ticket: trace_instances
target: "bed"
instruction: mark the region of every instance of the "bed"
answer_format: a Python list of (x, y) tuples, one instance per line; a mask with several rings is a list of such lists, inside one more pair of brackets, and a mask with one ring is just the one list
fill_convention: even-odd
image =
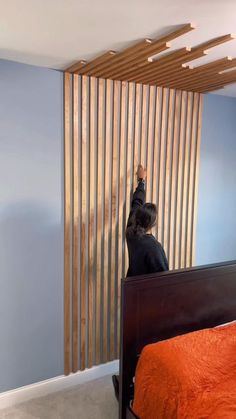
[(236, 322), (236, 261), (219, 264), (128, 279), (122, 281), (121, 322), (121, 343), (119, 385), (119, 419), (138, 418), (142, 419), (207, 418), (236, 418)]

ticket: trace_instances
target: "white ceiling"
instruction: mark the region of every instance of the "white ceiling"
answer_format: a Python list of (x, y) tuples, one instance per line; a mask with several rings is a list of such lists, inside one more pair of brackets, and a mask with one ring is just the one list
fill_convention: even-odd
[[(223, 34), (236, 33), (236, 0), (94, 0), (0, 0), (0, 58), (58, 69), (63, 69), (74, 62), (81, 59), (89, 59), (110, 49), (118, 50), (141, 38), (159, 36), (175, 28), (179, 25), (192, 22), (197, 25), (197, 29), (173, 42), (173, 49), (185, 46), (192, 46)], [(236, 58), (236, 40), (235, 40), (209, 51), (208, 57), (198, 60), (198, 64), (203, 63), (229, 55)], [(236, 96), (236, 85), (228, 87), (219, 93)]]

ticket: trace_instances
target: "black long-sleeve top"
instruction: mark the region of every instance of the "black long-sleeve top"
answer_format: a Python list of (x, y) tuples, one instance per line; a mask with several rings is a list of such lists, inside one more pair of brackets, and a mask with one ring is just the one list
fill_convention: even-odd
[[(129, 259), (129, 266), (127, 274), (127, 277), (142, 275), (158, 272), (165, 271), (169, 269), (168, 262), (164, 250), (162, 246), (155, 238), (152, 234), (144, 234), (143, 236), (126, 234), (126, 238), (128, 247)], [(129, 227), (131, 227), (134, 219), (135, 213), (137, 209), (145, 204), (146, 196), (144, 183), (140, 181), (134, 193), (131, 206), (131, 210), (128, 221), (127, 226), (127, 232), (129, 231)]]

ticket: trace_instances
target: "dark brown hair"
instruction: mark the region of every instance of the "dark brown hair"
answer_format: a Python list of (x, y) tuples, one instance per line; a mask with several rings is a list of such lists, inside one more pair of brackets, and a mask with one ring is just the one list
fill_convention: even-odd
[(135, 236), (135, 235), (140, 237), (147, 233), (151, 228), (155, 225), (157, 216), (157, 209), (155, 204), (151, 203), (146, 203), (141, 207), (136, 210), (133, 216), (131, 224), (128, 228), (127, 231), (127, 236), (130, 237)]

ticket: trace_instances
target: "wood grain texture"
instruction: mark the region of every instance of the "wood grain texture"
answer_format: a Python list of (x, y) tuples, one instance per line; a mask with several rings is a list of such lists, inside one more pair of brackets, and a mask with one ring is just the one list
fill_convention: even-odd
[(88, 307), (89, 315), (89, 332), (88, 351), (89, 353), (88, 366), (92, 368), (93, 362), (93, 352), (94, 346), (93, 341), (94, 319), (94, 270), (95, 256), (94, 252), (95, 236), (94, 228), (95, 218), (95, 202), (94, 198), (95, 180), (95, 117), (95, 79), (91, 77), (90, 82), (90, 113), (89, 117), (90, 123), (90, 145), (89, 155), (90, 165), (90, 174), (89, 178), (90, 182), (89, 186), (90, 198), (89, 237), (89, 296), (88, 300), (89, 308)]
[(87, 188), (86, 184), (87, 180), (87, 166), (86, 162), (87, 140), (87, 77), (83, 76), (82, 79), (82, 145), (81, 160), (82, 168), (82, 199), (81, 222), (81, 270), (80, 297), (80, 323), (81, 321), (80, 330), (80, 366), (81, 370), (86, 369), (85, 358), (86, 329), (86, 227), (87, 193), (86, 195)]
[(78, 97), (79, 87), (79, 78), (76, 74), (73, 78), (73, 291), (72, 295), (73, 313), (73, 322), (72, 345), (72, 369), (74, 373), (78, 370), (78, 302), (79, 304), (78, 297), (79, 299), (78, 290), (78, 262), (79, 218), (79, 143), (79, 135), (78, 131), (79, 127), (79, 122), (78, 107), (79, 101)]
[(97, 117), (98, 125), (98, 146), (97, 161), (98, 169), (96, 183), (97, 181), (97, 249), (96, 272), (96, 364), (102, 363), (101, 344), (101, 333), (102, 329), (101, 325), (102, 321), (102, 307), (101, 305), (102, 297), (102, 241), (103, 230), (102, 229), (102, 216), (103, 194), (103, 184), (102, 180), (103, 168), (103, 159), (104, 137), (103, 116), (105, 99), (103, 86), (104, 82), (100, 79), (98, 82), (98, 113)]
[[(168, 256), (171, 268), (187, 267), (194, 263), (195, 241), (195, 229), (197, 213), (197, 194), (199, 163), (201, 116), (201, 96), (197, 93), (190, 93), (152, 86), (123, 82), (67, 75), (65, 81), (65, 177), (66, 183), (65, 230), (66, 234), (65, 251), (66, 268), (65, 273), (65, 332), (68, 340), (65, 339), (65, 372), (70, 373), (70, 362), (72, 349), (72, 370), (83, 369), (117, 358), (119, 353), (120, 332), (120, 279), (126, 275), (128, 264), (128, 255), (125, 240), (125, 229), (130, 210), (130, 203), (133, 191), (137, 184), (137, 166), (140, 162), (147, 167), (147, 201), (156, 203), (158, 213), (158, 221), (153, 233), (163, 245)], [(70, 254), (71, 244), (71, 223), (73, 223), (72, 258)], [(73, 77), (73, 102), (70, 96), (71, 82), (70, 77)], [(73, 305), (71, 325), (70, 302), (71, 292)], [(70, 284), (70, 269), (73, 274), (73, 290)], [(69, 194), (73, 188), (73, 201)], [(72, 330), (72, 346), (71, 341), (70, 330)]]
[(70, 264), (71, 256), (71, 187), (71, 112), (71, 77), (69, 73), (64, 73), (64, 134), (65, 138), (64, 151), (64, 192), (65, 196), (64, 211), (64, 280), (64, 374), (67, 375), (71, 372), (71, 367), (70, 363), (71, 351), (70, 341), (71, 337), (70, 329), (71, 325), (70, 320), (70, 299), (71, 293), (70, 276), (71, 268)]

